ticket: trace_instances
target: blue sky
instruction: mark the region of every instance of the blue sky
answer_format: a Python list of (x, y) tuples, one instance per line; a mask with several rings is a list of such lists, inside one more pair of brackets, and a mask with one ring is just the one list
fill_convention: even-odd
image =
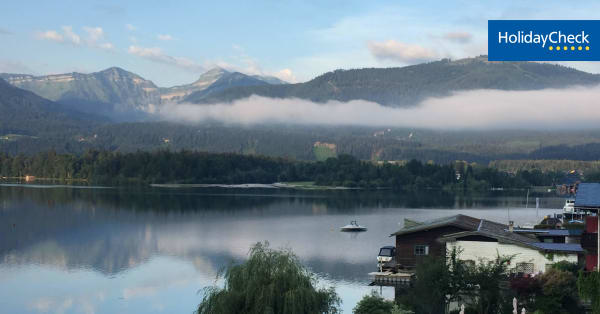
[[(142, 1), (22, 1), (4, 2), (0, 14), (0, 72), (43, 74), (71, 72), (92, 72), (116, 65), (151, 80), (161, 87), (193, 82), (202, 72), (216, 66), (251, 74), (274, 75), (289, 81), (305, 81), (325, 72), (340, 68), (403, 66), (448, 57), (456, 59), (487, 53), (487, 19), (598, 19), (600, 4), (592, 1), (373, 1), (287, 1)], [(572, 62), (563, 64), (596, 73), (600, 71), (598, 63)]]

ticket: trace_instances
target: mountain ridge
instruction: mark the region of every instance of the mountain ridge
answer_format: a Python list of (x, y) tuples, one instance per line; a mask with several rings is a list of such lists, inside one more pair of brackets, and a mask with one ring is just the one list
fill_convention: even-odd
[(134, 115), (139, 111), (150, 111), (152, 107), (160, 103), (158, 88), (152, 81), (146, 80), (138, 75), (118, 67), (111, 67), (101, 71), (88, 74), (75, 72), (42, 76), (25, 75), (19, 74), (0, 73), (0, 77), (6, 80), (12, 85), (32, 92), (42, 97), (65, 105), (75, 110), (87, 113), (102, 115), (114, 118), (120, 115)]
[(548, 88), (559, 88), (580, 85), (587, 86), (600, 84), (600, 75), (593, 74), (554, 64), (527, 62), (490, 62), (486, 56), (453, 60), (447, 59), (403, 67), (385, 68), (370, 68), (330, 71), (303, 83), (265, 86), (238, 86), (201, 98), (188, 97), (189, 102), (200, 104), (227, 103), (254, 95), (275, 98), (298, 98), (323, 103), (333, 100), (345, 102), (353, 100), (365, 100), (375, 102), (382, 105), (402, 107), (415, 105), (428, 97), (441, 97), (448, 96), (453, 92), (480, 89), (521, 90), (536, 90)]
[(273, 77), (254, 75), (249, 75), (238, 72), (231, 72), (219, 67), (214, 68), (200, 75), (198, 79), (192, 83), (170, 87), (159, 87), (149, 80), (145, 79), (139, 75), (119, 67), (111, 67), (106, 69), (86, 74), (77, 72), (36, 76), (27, 74), (0, 73), (0, 77), (6, 80), (12, 85), (35, 93), (44, 98), (64, 104), (75, 110), (109, 117), (117, 121), (142, 119), (148, 114), (152, 114), (161, 104), (181, 101), (187, 96), (195, 92), (203, 92), (204, 96), (236, 86), (279, 84), (284, 82)]
[(0, 135), (16, 133), (16, 134), (32, 136), (42, 135), (50, 133), (59, 133), (65, 130), (71, 131), (81, 129), (98, 124), (96, 117), (72, 111), (67, 107), (39, 96), (34, 93), (14, 86), (0, 78), (0, 114)]

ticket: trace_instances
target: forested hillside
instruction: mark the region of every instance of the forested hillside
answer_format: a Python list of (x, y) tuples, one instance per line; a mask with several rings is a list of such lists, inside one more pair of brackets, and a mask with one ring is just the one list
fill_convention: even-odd
[(84, 129), (97, 125), (94, 121), (95, 117), (77, 112), (73, 111), (62, 105), (43, 98), (31, 92), (16, 88), (0, 78), (0, 135), (13, 134), (25, 136), (34, 136), (38, 137), (42, 136), (75, 133), (79, 132)]
[(431, 188), (488, 189), (492, 187), (519, 188), (534, 186), (548, 186), (561, 183), (564, 172), (521, 171), (513, 175), (496, 169), (462, 163), (457, 163), (444, 165), (426, 164), (413, 160), (404, 164), (394, 164), (390, 163), (378, 164), (359, 160), (349, 155), (344, 155), (317, 162), (303, 162), (287, 159), (235, 154), (220, 154), (185, 151), (173, 152), (163, 150), (155, 152), (138, 152), (125, 154), (102, 151), (88, 151), (80, 156), (50, 152), (41, 153), (28, 157), (23, 155), (11, 156), (0, 153), (0, 177), (20, 177), (31, 175), (41, 178), (68, 179), (82, 179), (94, 184), (110, 184), (189, 183), (233, 184), (254, 183), (272, 183), (286, 181), (314, 181), (317, 185), (372, 188)]
[(455, 91), (482, 89), (517, 90), (537, 90), (547, 88), (562, 88), (575, 85), (594, 85), (600, 83), (600, 76), (557, 65), (528, 62), (488, 62), (486, 56), (480, 57), (453, 61), (446, 59), (439, 61), (398, 68), (371, 68), (347, 70), (338, 70), (321, 75), (305, 83), (280, 85), (234, 87), (206, 97), (188, 97), (187, 101), (198, 103), (208, 103), (229, 102), (254, 95), (278, 98), (287, 98), (294, 97), (319, 102), (325, 102), (330, 100), (345, 101), (362, 99), (389, 106), (413, 106), (427, 97), (436, 96), (446, 96)]
[[(349, 154), (363, 160), (379, 161), (416, 159), (425, 162), (431, 161), (442, 164), (463, 160), (486, 165), (493, 160), (548, 160), (561, 159), (584, 160), (598, 160), (597, 154), (600, 131), (478, 131), (441, 131), (397, 128), (393, 129), (343, 126), (337, 127), (315, 126), (310, 127), (281, 125), (246, 126), (209, 123), (198, 125), (185, 125), (163, 122), (102, 124), (86, 121), (63, 119), (61, 115), (55, 122), (45, 120), (27, 124), (15, 123), (11, 119), (6, 120), (15, 127), (0, 133), (0, 151), (10, 154), (33, 154), (41, 151), (54, 150), (58, 152), (80, 154), (89, 149), (96, 149), (120, 152), (151, 151), (166, 149), (173, 151), (188, 150), (211, 152), (227, 152), (251, 155), (255, 154), (304, 160), (320, 160), (342, 154)], [(44, 126), (47, 131), (39, 131)]]

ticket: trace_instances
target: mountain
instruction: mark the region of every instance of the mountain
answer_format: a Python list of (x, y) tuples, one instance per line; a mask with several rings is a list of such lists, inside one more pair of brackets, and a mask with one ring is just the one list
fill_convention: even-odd
[(152, 113), (162, 104), (169, 102), (179, 102), (194, 93), (199, 92), (193, 99), (200, 99), (232, 87), (277, 84), (286, 83), (274, 77), (257, 75), (251, 76), (237, 72), (230, 72), (218, 67), (205, 72), (194, 83), (166, 88), (159, 88), (152, 81), (144, 79), (140, 76), (117, 67), (113, 67), (102, 71), (88, 74), (76, 73), (71, 73), (41, 76), (21, 74), (0, 73), (0, 77), (15, 86), (32, 92), (44, 98), (61, 103), (76, 111), (106, 116), (116, 121), (138, 120), (145, 117), (147, 113)]
[(362, 99), (388, 106), (409, 106), (417, 104), (429, 96), (440, 97), (447, 96), (456, 91), (483, 89), (518, 90), (536, 90), (548, 88), (560, 88), (576, 85), (592, 85), (600, 83), (600, 75), (593, 74), (554, 64), (528, 62), (489, 62), (486, 56), (452, 61), (448, 59), (428, 63), (396, 68), (371, 68), (347, 70), (338, 70), (324, 74), (304, 83), (294, 84), (243, 86), (234, 87), (199, 98), (188, 97), (189, 102), (200, 103), (208, 103), (229, 102), (254, 95), (278, 98), (294, 97), (319, 102), (326, 102), (331, 100), (346, 101)]
[(132, 73), (117, 67), (113, 67), (102, 71), (88, 74), (74, 73), (40, 76), (17, 74), (0, 74), (0, 77), (17, 87), (33, 92), (40, 96), (66, 105), (73, 109), (78, 111), (103, 115), (120, 120), (129, 115), (136, 115), (142, 112), (152, 112), (154, 107), (160, 104), (160, 95), (158, 87), (152, 82)]
[(236, 87), (249, 87), (271, 85), (263, 80), (237, 72), (229, 73), (223, 75), (209, 86), (201, 90), (195, 91), (183, 99), (183, 102), (191, 102), (195, 103), (200, 102), (204, 99), (212, 95), (217, 94)]
[(229, 74), (229, 72), (219, 67), (216, 67), (202, 74), (199, 79), (194, 82), (190, 84), (183, 85), (160, 89), (161, 95), (161, 100), (164, 102), (177, 102), (183, 100), (187, 96), (194, 92), (203, 90), (207, 88), (216, 81), (225, 75)]
[(253, 78), (263, 81), (272, 85), (288, 84), (288, 82), (282, 80), (276, 77), (272, 76), (268, 76), (252, 75)]
[(74, 131), (97, 124), (94, 117), (70, 110), (68, 107), (41, 97), (31, 92), (12, 86), (4, 80), (0, 78), (0, 137), (0, 142), (4, 140), (11, 140), (6, 136), (9, 134), (20, 136), (44, 136), (50, 133), (64, 132), (70, 132)]
[[(198, 80), (190, 84), (177, 86), (169, 88), (160, 88), (162, 102), (174, 102), (189, 101), (189, 99), (194, 99), (198, 101), (209, 95), (225, 90), (232, 87), (243, 86), (253, 86), (273, 84), (275, 85), (282, 84), (286, 84), (286, 82), (271, 76), (248, 75), (238, 72), (230, 72), (219, 67), (216, 67), (202, 74)], [(194, 97), (190, 95), (195, 94)]]

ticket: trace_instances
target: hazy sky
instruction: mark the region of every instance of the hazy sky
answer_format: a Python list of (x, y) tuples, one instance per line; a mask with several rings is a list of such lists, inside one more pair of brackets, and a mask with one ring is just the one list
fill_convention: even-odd
[[(118, 66), (139, 74), (162, 87), (192, 82), (204, 71), (216, 65), (252, 74), (274, 75), (289, 81), (304, 81), (336, 68), (400, 66), (446, 57), (461, 58), (487, 53), (487, 19), (595, 19), (600, 11), (600, 2), (586, 1), (354, 1), (292, 1), (172, 1), (22, 1), (4, 1), (0, 13), (0, 72), (44, 74), (70, 72), (93, 72), (112, 66)], [(564, 63), (594, 73), (600, 72), (600, 63)]]

